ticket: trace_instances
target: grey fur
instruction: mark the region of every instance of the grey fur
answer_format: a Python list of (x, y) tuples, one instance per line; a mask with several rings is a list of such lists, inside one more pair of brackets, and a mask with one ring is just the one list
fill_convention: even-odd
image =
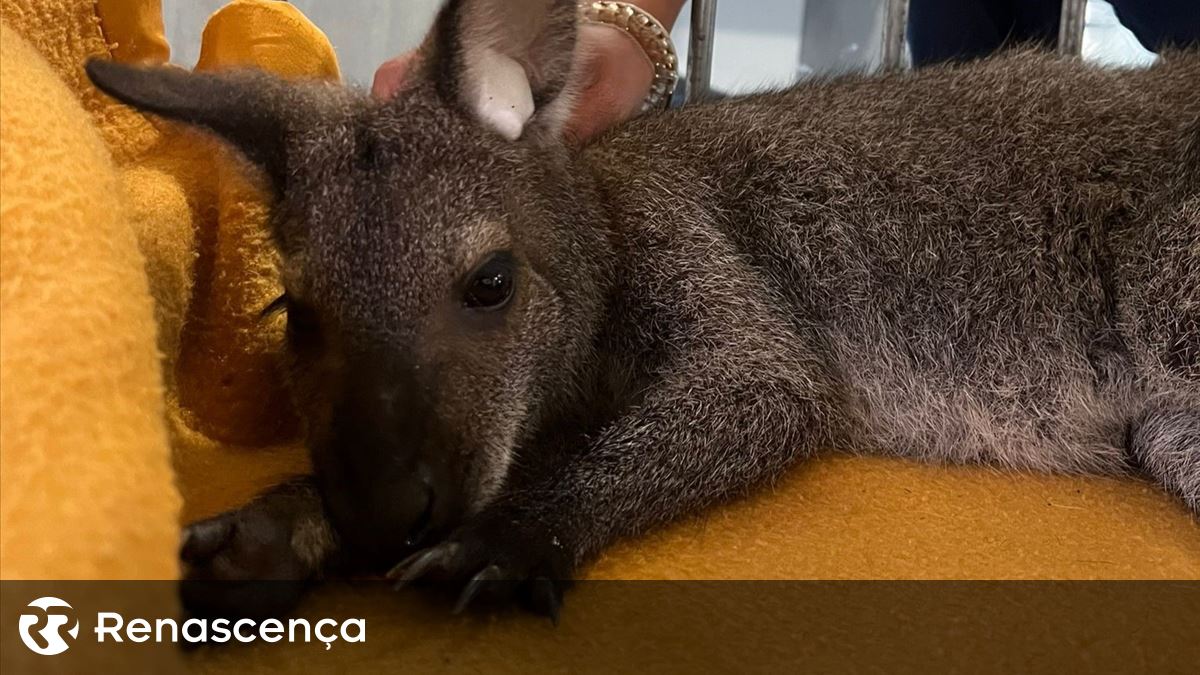
[[(444, 577), (467, 580), (493, 562), (516, 579), (563, 578), (611, 542), (745, 492), (821, 449), (879, 452), (925, 460), (1074, 473), (1124, 474), (1140, 469), (1197, 511), (1200, 502), (1200, 54), (1175, 52), (1147, 71), (1107, 70), (1032, 52), (912, 73), (813, 80), (796, 88), (645, 116), (575, 152), (536, 128), (508, 143), (474, 122), (444, 78), (420, 79), (392, 103), (328, 87), (285, 85), (264, 76), (221, 75), (227, 116), (248, 96), (278, 109), (282, 157), (274, 180), (281, 188), (277, 231), (289, 292), (321, 322), (320, 347), (293, 349), (293, 375), (318, 467), (360, 476), (360, 483), (319, 479), (327, 502), (345, 502), (333, 519), (340, 536), (365, 522), (387, 546), (367, 552), (375, 569), (419, 545), (399, 545), (425, 503), (412, 467), (428, 465), (460, 500), (434, 498), (430, 542), (449, 541), (436, 557)], [(491, 250), (511, 249), (520, 264), (514, 305), (491, 318), (468, 317), (456, 303), (455, 284)], [(124, 69), (114, 77), (92, 74), (107, 91), (136, 102), (141, 77), (193, 86), (200, 76)], [(455, 2), (444, 12), (428, 73), (454, 67), (455, 33), (448, 19), (471, 4)], [(386, 521), (376, 515), (389, 498), (406, 504)], [(572, 32), (569, 20), (547, 29)]]

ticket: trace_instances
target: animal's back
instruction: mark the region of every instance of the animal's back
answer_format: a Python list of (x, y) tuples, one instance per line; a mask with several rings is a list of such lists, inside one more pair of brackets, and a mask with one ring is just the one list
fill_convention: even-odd
[[(972, 65), (883, 77), (848, 77), (681, 111), (631, 125), (593, 150), (638, 212), (614, 220), (655, 231), (628, 234), (657, 265), (697, 254), (682, 243), (702, 232), (730, 245), (798, 328), (820, 327), (822, 346), (856, 403), (862, 447), (948, 459), (1063, 470), (1115, 471), (1128, 464), (1129, 421), (1159, 387), (1196, 395), (1197, 379), (1152, 371), (1163, 360), (1150, 352), (1164, 331), (1185, 342), (1198, 334), (1173, 306), (1146, 307), (1167, 292), (1175, 302), (1195, 296), (1200, 285), (1196, 247), (1179, 252), (1179, 242), (1200, 237), (1196, 206), (1200, 191), (1185, 167), (1188, 128), (1200, 117), (1200, 56), (1180, 53), (1146, 72), (1106, 70), (1026, 52)], [(1150, 274), (1147, 265), (1165, 248), (1176, 252), (1171, 269)]]

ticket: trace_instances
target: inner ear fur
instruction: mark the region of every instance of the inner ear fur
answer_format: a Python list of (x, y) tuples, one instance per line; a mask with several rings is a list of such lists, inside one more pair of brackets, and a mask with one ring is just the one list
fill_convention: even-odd
[(536, 133), (556, 137), (570, 109), (573, 78), (576, 61), (577, 11), (574, 0), (451, 0), (440, 13), (431, 36), (433, 56), (431, 72), (442, 95), (488, 128), (511, 140)]

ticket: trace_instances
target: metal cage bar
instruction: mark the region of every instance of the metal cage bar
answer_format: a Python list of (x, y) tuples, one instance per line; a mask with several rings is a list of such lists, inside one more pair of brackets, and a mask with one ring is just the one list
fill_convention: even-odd
[(909, 0), (886, 0), (883, 9), (883, 34), (881, 46), (881, 57), (883, 70), (898, 70), (903, 68), (906, 31), (908, 18)]
[(713, 54), (713, 42), (715, 27), (717, 0), (693, 0), (692, 5), (687, 66), (687, 86), (686, 93), (688, 100), (701, 96), (710, 89)]
[(1082, 39), (1085, 23), (1086, 0), (1062, 0), (1057, 48), (1058, 53), (1065, 56), (1078, 57), (1082, 55)]
[[(710, 89), (717, 0), (693, 0), (692, 5), (687, 73), (687, 95), (689, 99), (701, 96)], [(883, 11), (883, 32), (881, 48), (881, 60), (884, 70), (898, 70), (904, 66), (904, 51), (909, 8), (909, 0), (885, 0)], [(1085, 18), (1086, 0), (1062, 0), (1057, 48), (1059, 53), (1068, 56), (1081, 57)]]

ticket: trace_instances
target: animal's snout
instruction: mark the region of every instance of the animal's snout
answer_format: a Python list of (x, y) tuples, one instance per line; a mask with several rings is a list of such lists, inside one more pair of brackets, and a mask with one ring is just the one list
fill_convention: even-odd
[(370, 567), (385, 568), (451, 525), (461, 510), (461, 489), (444, 444), (438, 441), (439, 434), (429, 407), (392, 389), (373, 388), (357, 391), (335, 407), (328, 436), (313, 449), (314, 466), (327, 511), (344, 548)]

